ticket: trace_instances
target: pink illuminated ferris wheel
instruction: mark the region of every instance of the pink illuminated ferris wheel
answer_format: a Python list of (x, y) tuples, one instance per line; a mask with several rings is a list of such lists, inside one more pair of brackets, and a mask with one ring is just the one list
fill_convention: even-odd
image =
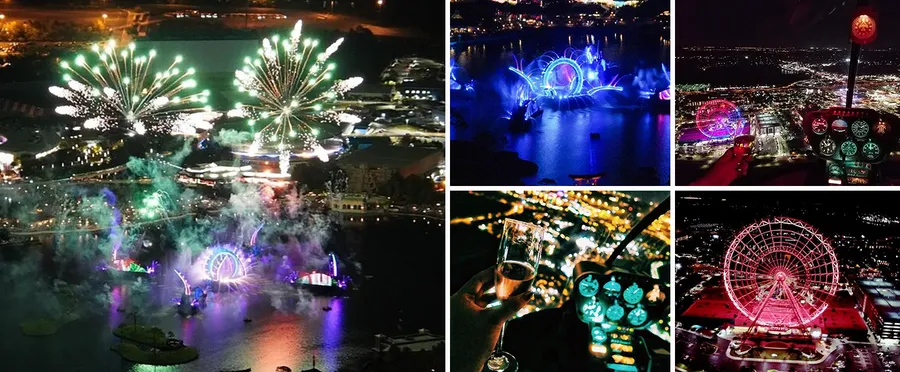
[(721, 99), (716, 99), (705, 102), (698, 110), (695, 118), (696, 126), (700, 132), (710, 139), (720, 139), (733, 138), (741, 134), (745, 125), (745, 121), (742, 116), (739, 108), (731, 102)]
[(827, 239), (812, 226), (800, 220), (786, 217), (775, 217), (748, 225), (733, 239), (726, 253), (724, 265), (724, 281), (728, 295), (740, 312), (751, 320), (753, 326), (795, 327), (807, 325), (823, 313), (837, 288), (838, 280), (838, 265), (834, 251)]

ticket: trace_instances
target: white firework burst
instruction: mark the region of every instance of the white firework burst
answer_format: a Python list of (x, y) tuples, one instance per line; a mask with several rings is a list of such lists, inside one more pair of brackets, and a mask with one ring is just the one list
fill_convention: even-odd
[(311, 151), (320, 157), (325, 151), (317, 142), (318, 126), (321, 122), (318, 117), (322, 112), (324, 103), (336, 98), (362, 83), (362, 78), (358, 77), (336, 81), (326, 89), (320, 89), (326, 82), (331, 81), (335, 64), (327, 61), (343, 42), (343, 38), (337, 40), (323, 51), (318, 52), (319, 41), (307, 38), (301, 40), (302, 21), (298, 21), (288, 37), (282, 39), (278, 35), (264, 39), (256, 57), (245, 57), (243, 68), (236, 70), (234, 83), (240, 91), (248, 94), (253, 103), (239, 103), (227, 114), (232, 117), (246, 117), (251, 128), (262, 124), (262, 129), (255, 133), (250, 151), (255, 152), (266, 146), (272, 146), (279, 154), (281, 172), (286, 174), (292, 149), (297, 147), (305, 151)]
[(196, 91), (197, 83), (192, 77), (195, 73), (195, 68), (181, 69), (182, 56), (176, 56), (168, 66), (161, 69), (152, 66), (157, 57), (156, 50), (151, 50), (145, 55), (136, 55), (134, 42), (122, 48), (117, 48), (114, 39), (105, 43), (91, 45), (92, 59), (80, 54), (72, 62), (64, 61), (60, 64), (67, 87), (53, 86), (49, 88), (50, 93), (67, 101), (70, 105), (58, 106), (55, 111), (59, 114), (84, 119), (83, 127), (87, 129), (108, 130), (120, 130), (133, 134), (194, 134), (197, 129), (210, 129), (210, 121), (220, 116), (207, 105), (209, 90)]

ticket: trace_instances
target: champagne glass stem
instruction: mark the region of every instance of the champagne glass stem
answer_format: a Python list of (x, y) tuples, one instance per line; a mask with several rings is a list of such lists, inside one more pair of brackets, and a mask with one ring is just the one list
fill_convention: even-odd
[(504, 321), (504, 323), (502, 324), (498, 340), (496, 344), (495, 351), (493, 353), (498, 354), (502, 352), (502, 346), (504, 338), (506, 326), (508, 321)]

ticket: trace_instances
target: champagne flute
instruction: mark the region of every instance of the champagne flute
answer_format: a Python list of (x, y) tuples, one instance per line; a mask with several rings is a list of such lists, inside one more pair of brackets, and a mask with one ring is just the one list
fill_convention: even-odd
[[(494, 284), (497, 299), (503, 301), (522, 294), (530, 290), (536, 275), (536, 270), (539, 264), (542, 249), (542, 245), (545, 229), (536, 225), (512, 219), (505, 219), (498, 254)], [(514, 356), (502, 350), (502, 346), (506, 325), (504, 321), (494, 352), (489, 357), (483, 371), (498, 372), (517, 372), (518, 364)]]

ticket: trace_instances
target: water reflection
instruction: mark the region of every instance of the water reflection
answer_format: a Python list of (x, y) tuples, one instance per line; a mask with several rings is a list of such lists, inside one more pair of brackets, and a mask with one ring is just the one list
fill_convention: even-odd
[[(443, 296), (420, 296), (415, 305), (422, 315), (409, 319), (410, 329), (398, 331), (394, 325), (396, 320), (396, 301), (383, 295), (388, 289), (397, 293), (424, 293), (442, 283), (442, 275), (425, 276), (442, 269), (443, 250), (421, 250), (422, 246), (443, 247), (443, 230), (438, 223), (423, 222), (422, 218), (382, 218), (344, 225), (329, 244), (357, 252), (360, 263), (375, 279), (359, 280), (366, 286), (347, 298), (315, 297), (296, 288), (268, 283), (253, 294), (210, 293), (206, 307), (196, 316), (186, 319), (177, 314), (173, 300), (183, 292), (182, 284), (171, 270), (162, 270), (154, 281), (138, 286), (133, 277), (123, 277), (110, 280), (108, 289), (97, 283), (96, 294), (108, 295), (109, 301), (88, 311), (79, 319), (63, 326), (57, 334), (41, 338), (24, 336), (19, 327), (20, 322), (31, 319), (53, 301), (24, 291), (0, 291), (0, 320), (0, 371), (70, 371), (74, 372), (129, 371), (203, 372), (247, 369), (271, 371), (281, 364), (298, 371), (310, 368), (315, 354), (319, 370), (334, 371), (341, 367), (353, 367), (370, 358), (373, 335), (380, 333), (393, 334), (425, 327), (442, 334), (443, 316)], [(137, 323), (158, 327), (200, 350), (200, 358), (188, 364), (170, 367), (137, 365), (124, 361), (108, 348), (119, 341), (111, 333), (120, 323), (133, 321), (128, 315), (135, 306), (141, 310)], [(137, 287), (150, 292), (143, 296), (147, 301), (138, 303), (133, 296)], [(399, 234), (414, 244), (400, 245), (388, 238)], [(398, 257), (409, 257), (417, 263), (414, 268)], [(398, 273), (419, 278), (415, 281), (407, 280)], [(388, 260), (384, 252), (392, 252)]]
[(111, 289), (108, 319), (108, 327), (113, 328), (124, 322), (124, 313), (117, 310), (123, 306), (123, 293), (124, 289), (123, 286), (116, 286)]
[(343, 301), (340, 299), (335, 299), (329, 302), (331, 309), (325, 316), (323, 324), (322, 332), (324, 340), (323, 351), (323, 356), (327, 365), (337, 365), (338, 354), (337, 351), (339, 346), (342, 342), (343, 337), (342, 333), (343, 327)]
[[(534, 183), (548, 177), (560, 184), (570, 184), (569, 175), (578, 175), (606, 173), (602, 180), (603, 184), (626, 184), (638, 177), (646, 177), (642, 168), (652, 168), (656, 177), (666, 181), (669, 167), (669, 138), (670, 134), (669, 115), (654, 115), (647, 113), (597, 109), (562, 112), (556, 111), (546, 112), (534, 128), (528, 133), (509, 135), (507, 149), (518, 152), (521, 158), (534, 162), (539, 168), (537, 175), (524, 181), (528, 183)], [(599, 138), (591, 138), (591, 133), (600, 133)]]
[[(464, 125), (450, 127), (450, 135), (453, 140), (485, 142), (485, 132), (491, 135), (495, 149), (517, 152), (520, 158), (533, 162), (538, 166), (537, 174), (522, 181), (529, 185), (548, 180), (560, 185), (571, 185), (574, 181), (569, 177), (604, 174), (599, 183), (607, 185), (663, 184), (669, 181), (671, 121), (663, 102), (653, 102), (649, 98), (656, 99), (657, 82), (668, 83), (665, 69), (670, 51), (668, 40), (662, 37), (598, 31), (598, 32), (561, 34), (557, 33), (542, 34), (532, 39), (494, 40), (451, 47), (451, 59), (475, 81), (475, 93), (467, 95), (458, 94), (450, 100), (452, 109), (461, 118)], [(618, 66), (619, 70), (611, 74), (618, 78), (629, 77), (616, 85), (625, 89), (621, 94), (595, 95), (593, 106), (542, 104), (543, 114), (526, 133), (510, 133), (508, 118), (517, 105), (519, 77), (508, 74), (508, 67), (521, 60), (531, 61), (547, 51), (561, 52), (568, 47), (579, 49), (591, 46), (600, 51), (605, 61)], [(572, 110), (556, 109), (577, 107)]]

